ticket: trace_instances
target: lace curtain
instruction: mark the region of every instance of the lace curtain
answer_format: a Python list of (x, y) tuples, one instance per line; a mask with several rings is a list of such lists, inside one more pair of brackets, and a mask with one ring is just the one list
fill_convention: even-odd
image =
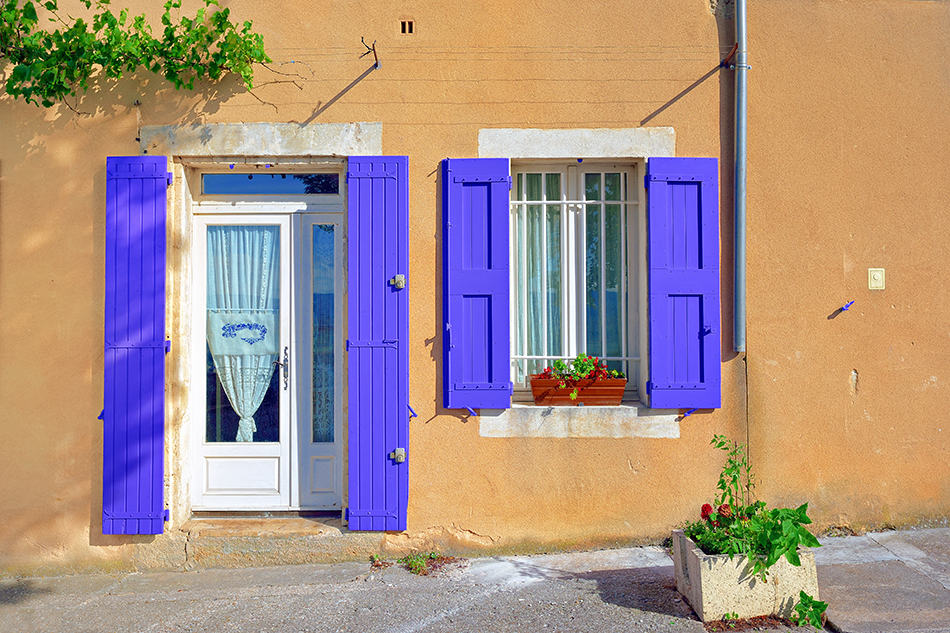
[(208, 343), (217, 373), (231, 406), (240, 418), (235, 442), (252, 442), (256, 429), (254, 415), (260, 406), (271, 380), (278, 358), (280, 342), (279, 320), (280, 282), (279, 275), (280, 251), (279, 226), (209, 226), (208, 232), (207, 332)]

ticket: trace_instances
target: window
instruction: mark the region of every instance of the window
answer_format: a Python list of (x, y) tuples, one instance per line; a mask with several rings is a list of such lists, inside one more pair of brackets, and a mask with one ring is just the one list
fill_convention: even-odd
[(263, 173), (206, 173), (201, 175), (202, 193), (206, 195), (284, 195), (339, 194), (339, 173), (287, 173), (265, 172)]
[(638, 196), (635, 164), (580, 162), (569, 165), (514, 165), (510, 212), (511, 276), (512, 380), (517, 388), (526, 388), (529, 376), (559, 358), (572, 358), (583, 352), (603, 358), (610, 368), (623, 370), (629, 378), (628, 389), (635, 390), (638, 383), (637, 292)]

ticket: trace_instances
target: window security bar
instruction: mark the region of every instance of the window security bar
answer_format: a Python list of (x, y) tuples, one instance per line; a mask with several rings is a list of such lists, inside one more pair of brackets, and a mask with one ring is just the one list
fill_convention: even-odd
[(637, 205), (637, 200), (545, 200), (513, 200), (509, 202), (511, 206), (523, 206), (527, 205), (532, 206), (553, 206), (568, 205), (572, 206), (607, 205)]
[[(574, 357), (558, 356), (521, 355), (512, 355), (512, 360), (574, 360)], [(640, 361), (640, 356), (596, 356), (599, 360)]]

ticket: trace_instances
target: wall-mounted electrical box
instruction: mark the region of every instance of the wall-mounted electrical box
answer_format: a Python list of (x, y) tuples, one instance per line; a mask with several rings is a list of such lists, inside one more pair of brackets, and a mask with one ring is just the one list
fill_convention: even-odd
[(868, 288), (871, 290), (885, 290), (885, 268), (868, 268)]

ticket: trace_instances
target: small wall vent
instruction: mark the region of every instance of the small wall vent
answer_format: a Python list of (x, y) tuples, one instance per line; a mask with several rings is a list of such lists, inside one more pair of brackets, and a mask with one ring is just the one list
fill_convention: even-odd
[(400, 30), (401, 34), (406, 35), (412, 35), (414, 32), (414, 20), (400, 20)]

